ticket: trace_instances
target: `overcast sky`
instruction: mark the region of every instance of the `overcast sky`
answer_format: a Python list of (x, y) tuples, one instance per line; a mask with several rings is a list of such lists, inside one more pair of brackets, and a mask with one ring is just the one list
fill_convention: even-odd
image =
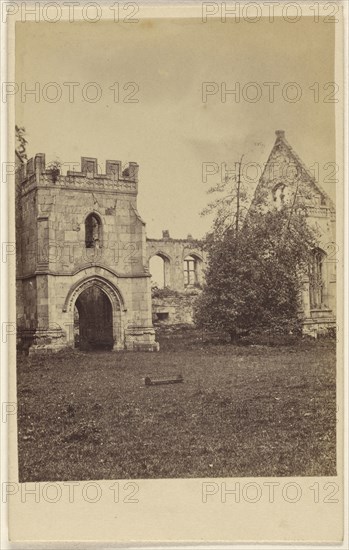
[[(281, 20), (257, 22), (223, 23), (219, 21), (177, 20), (144, 21), (138, 24), (106, 23), (18, 23), (16, 31), (16, 82), (33, 89), (37, 82), (40, 94), (38, 103), (32, 95), (17, 95), (16, 122), (27, 129), (28, 157), (40, 152), (46, 154), (47, 162), (58, 159), (63, 163), (79, 162), (81, 156), (96, 157), (104, 170), (105, 159), (138, 162), (140, 166), (138, 208), (147, 225), (147, 235), (159, 239), (162, 229), (169, 229), (172, 237), (184, 237), (189, 233), (200, 238), (208, 228), (209, 220), (198, 216), (208, 199), (206, 189), (220, 179), (220, 174), (207, 177), (207, 183), (202, 182), (202, 163), (233, 164), (244, 151), (249, 162), (265, 163), (275, 141), (275, 129), (284, 129), (289, 142), (307, 165), (320, 164), (320, 182), (333, 198), (334, 186), (323, 181), (326, 171), (321, 167), (335, 160), (335, 137), (334, 104), (323, 101), (332, 88), (324, 89), (326, 83), (334, 81), (334, 25), (314, 22), (303, 17), (301, 21), (292, 24)], [(248, 82), (257, 82), (262, 92), (262, 98), (255, 103), (247, 101), (241, 91)], [(297, 82), (302, 92), (302, 98), (294, 104), (283, 97), (282, 88), (290, 82)], [(96, 82), (103, 94), (96, 103), (84, 101), (82, 90), (88, 82)], [(220, 94), (223, 82), (230, 89), (240, 82), (240, 102), (235, 101), (230, 94), (223, 103)], [(217, 93), (202, 100), (202, 82), (215, 82)], [(54, 97), (55, 89), (44, 86), (53, 81), (62, 92), (62, 98), (53, 104), (46, 99)], [(134, 90), (133, 85), (124, 90), (124, 84), (135, 82), (140, 89), (130, 99), (139, 99), (138, 103), (122, 101)], [(274, 103), (270, 101), (269, 89), (263, 82), (276, 82)], [(77, 82), (73, 100), (69, 102), (69, 89), (63, 82)], [(84, 91), (92, 100), (96, 90), (91, 87)], [(286, 92), (292, 100), (295, 89), (286, 87)], [(313, 101), (316, 90), (318, 82), (319, 102)], [(252, 98), (255, 88), (244, 89)], [(119, 102), (116, 95), (115, 83), (119, 83)]]

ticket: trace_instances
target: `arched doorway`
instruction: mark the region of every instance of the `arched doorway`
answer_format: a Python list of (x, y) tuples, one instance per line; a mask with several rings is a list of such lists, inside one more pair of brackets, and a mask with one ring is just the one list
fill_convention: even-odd
[(109, 350), (113, 349), (114, 342), (113, 331), (113, 316), (112, 305), (106, 293), (98, 285), (91, 285), (80, 293), (75, 303), (74, 314), (74, 324), (75, 346), (82, 350), (88, 350), (101, 349)]
[[(75, 282), (70, 289), (65, 299), (63, 307), (63, 312), (67, 312), (67, 322), (66, 324), (69, 328), (67, 334), (69, 345), (74, 345), (74, 333), (78, 336), (76, 340), (79, 345), (80, 321), (81, 316), (87, 318), (95, 319), (95, 311), (89, 304), (94, 303), (93, 299), (89, 300), (89, 293), (84, 294), (88, 289), (95, 288), (95, 300), (101, 303), (100, 307), (106, 316), (107, 321), (99, 323), (103, 331), (106, 329), (107, 339), (107, 347), (109, 347), (110, 335), (110, 329), (112, 332), (113, 350), (122, 350), (125, 346), (125, 326), (124, 315), (126, 311), (125, 302), (123, 297), (120, 291), (114, 283), (101, 275), (94, 274), (83, 278)], [(112, 320), (110, 323), (110, 304)], [(79, 315), (79, 312), (77, 305), (80, 306), (81, 311)], [(104, 294), (108, 301), (106, 306)], [(99, 343), (103, 345), (104, 339)], [(70, 330), (74, 325), (74, 331)]]

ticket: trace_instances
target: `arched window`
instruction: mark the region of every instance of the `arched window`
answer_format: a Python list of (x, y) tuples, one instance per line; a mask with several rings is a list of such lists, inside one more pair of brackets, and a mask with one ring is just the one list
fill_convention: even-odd
[(185, 287), (197, 285), (201, 284), (201, 271), (200, 273), (201, 261), (197, 257), (193, 255), (188, 255), (184, 260), (184, 285)]
[(101, 222), (99, 217), (96, 214), (92, 213), (87, 216), (85, 223), (85, 244), (86, 248), (99, 248), (101, 245)]
[(311, 255), (309, 267), (309, 274), (310, 296), (310, 306), (312, 309), (321, 308), (324, 304), (324, 261), (327, 254), (318, 248), (313, 250)]
[(152, 287), (161, 288), (170, 287), (170, 259), (162, 253), (160, 251), (150, 258), (149, 263), (149, 267), (151, 275), (151, 281)]
[(163, 258), (155, 254), (150, 260), (149, 264), (151, 276), (151, 281), (152, 287), (161, 288), (165, 288), (165, 267)]

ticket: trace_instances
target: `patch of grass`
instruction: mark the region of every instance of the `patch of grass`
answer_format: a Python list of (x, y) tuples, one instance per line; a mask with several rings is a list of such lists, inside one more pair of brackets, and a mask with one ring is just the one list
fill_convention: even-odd
[[(335, 348), (331, 341), (294, 341), (285, 346), (248, 345), (234, 346), (192, 330), (187, 330), (177, 334), (160, 336), (161, 351), (156, 353), (110, 352), (87, 353), (70, 351), (44, 357), (18, 357), (18, 407), (19, 481), (37, 481), (144, 478), (269, 476), (327, 476), (336, 474), (336, 455)], [(144, 376), (160, 377), (183, 374), (184, 383), (165, 386), (144, 386)]]

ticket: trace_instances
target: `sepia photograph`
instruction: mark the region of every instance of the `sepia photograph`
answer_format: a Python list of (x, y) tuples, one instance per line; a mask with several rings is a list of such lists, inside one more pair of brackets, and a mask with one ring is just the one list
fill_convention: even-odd
[(336, 373), (338, 248), (336, 233), (336, 190), (344, 184), (336, 158), (336, 107), (342, 92), (335, 81), (335, 25), (322, 25), (305, 16), (293, 24), (285, 18), (235, 23), (212, 18), (139, 20), (127, 22), (16, 22), (16, 85), (6, 89), (16, 100), (16, 188), (15, 192), (18, 440), (19, 483), (75, 480), (319, 476), (336, 476)]
[(5, 511), (5, 530), (0, 546), (36, 544), (116, 546), (221, 544), (311, 544), (340, 546), (349, 536), (344, 527), (347, 390), (345, 333), (346, 143), (344, 43), (347, 38), (347, 7), (341, 2), (180, 2), (43, 2), (4, 2), (0, 7), (7, 51), (2, 69), (1, 101), (6, 142), (2, 140), (2, 272), (2, 354), (9, 367), (2, 372), (2, 450), (8, 453), (1, 479), (2, 507)]

